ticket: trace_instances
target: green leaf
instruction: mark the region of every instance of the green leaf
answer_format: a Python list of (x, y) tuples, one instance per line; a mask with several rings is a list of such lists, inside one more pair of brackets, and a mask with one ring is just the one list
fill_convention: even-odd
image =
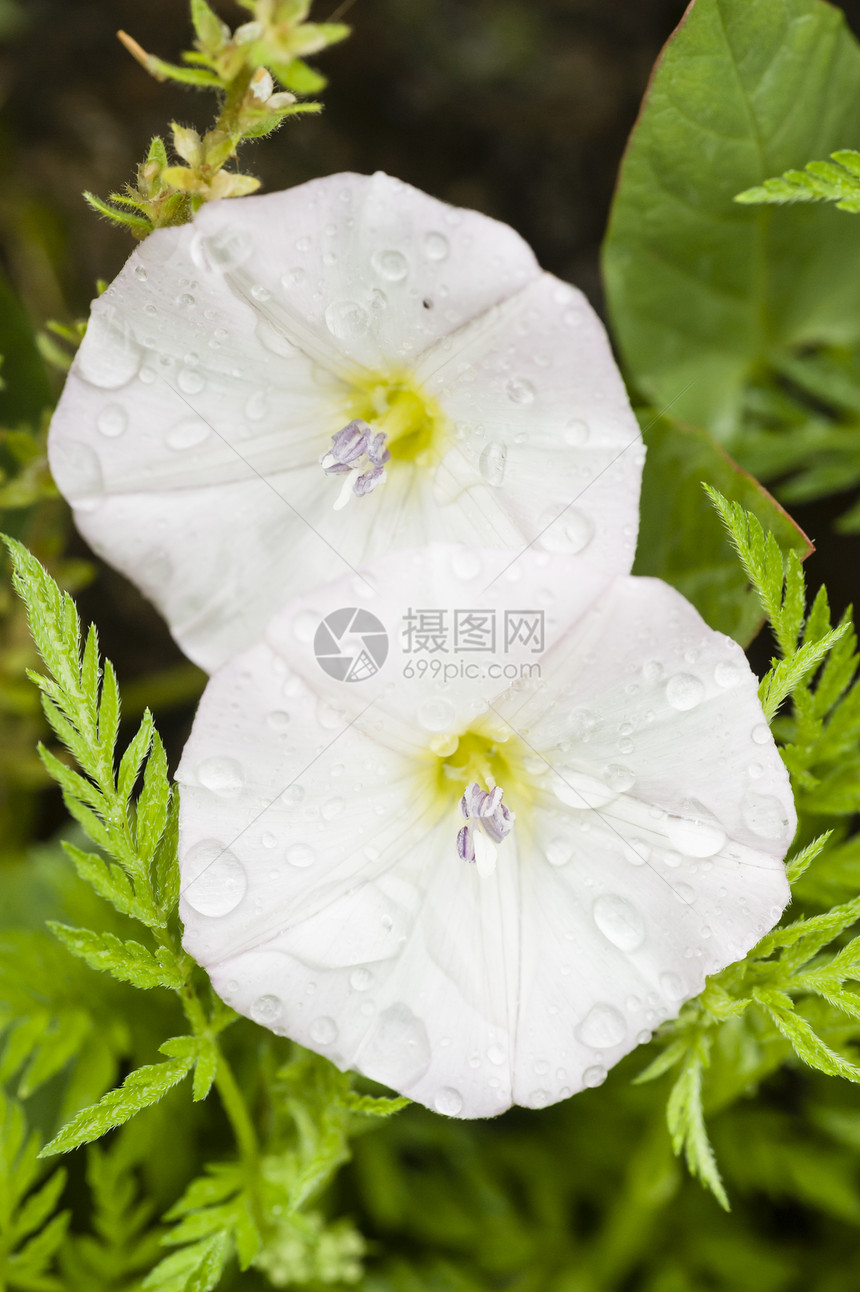
[(228, 1235), (220, 1234), (215, 1237), (183, 1248), (162, 1260), (144, 1279), (142, 1286), (148, 1292), (209, 1292), (217, 1286), (230, 1253), (230, 1241)]
[(89, 206), (98, 214), (117, 224), (127, 227), (139, 235), (146, 235), (151, 232), (153, 227), (151, 221), (143, 216), (134, 214), (129, 210), (120, 210), (99, 198), (94, 194), (85, 190), (82, 195)]
[(225, 37), (229, 35), (229, 31), (208, 4), (205, 0), (191, 0), (191, 16), (196, 35), (203, 50), (210, 52), (214, 52), (220, 49), (225, 42)]
[(839, 209), (854, 213), (860, 212), (860, 154), (852, 150), (844, 150), (830, 154), (837, 165), (824, 161), (812, 161), (807, 163), (804, 171), (790, 170), (780, 177), (772, 177), (764, 180), (763, 184), (746, 190), (735, 197), (735, 201), (744, 204), (775, 204), (780, 205), (802, 202), (833, 201)]
[(621, 168), (604, 255), (609, 314), (630, 378), (658, 408), (676, 399), (673, 415), (707, 427), (722, 440), (730, 439), (737, 426), (742, 393), (749, 379), (776, 353), (812, 342), (848, 343), (860, 339), (854, 275), (845, 269), (860, 260), (860, 224), (827, 207), (806, 206), (779, 211), (737, 205), (733, 199), (740, 190), (860, 139), (860, 52), (840, 10), (815, 0), (695, 0), (669, 42), (655, 70)]
[(219, 1055), (216, 1046), (210, 1041), (202, 1041), (199, 1055), (195, 1063), (193, 1079), (192, 1098), (194, 1102), (203, 1100), (208, 1096), (215, 1079)]
[(172, 1058), (164, 1063), (145, 1066), (132, 1072), (118, 1088), (109, 1092), (96, 1104), (79, 1112), (42, 1151), (40, 1156), (48, 1156), (68, 1151), (97, 1138), (127, 1121), (138, 1112), (160, 1100), (171, 1088), (179, 1083), (191, 1069), (192, 1061), (189, 1057)]
[(725, 1211), (730, 1210), (728, 1198), (717, 1167), (705, 1126), (701, 1092), (703, 1061), (699, 1053), (691, 1051), (671, 1092), (667, 1106), (667, 1121), (675, 1154), (684, 1153), (689, 1169), (714, 1195)]
[(707, 481), (753, 514), (778, 537), (780, 544), (805, 558), (813, 549), (807, 538), (769, 494), (730, 459), (705, 430), (678, 425), (665, 417), (645, 423), (644, 438), (647, 450), (642, 487), (639, 540), (633, 573), (661, 578), (673, 585), (694, 604), (709, 625), (746, 645), (761, 626), (762, 611), (716, 515), (711, 514), (701, 484)]
[(779, 1031), (791, 1045), (796, 1055), (807, 1065), (831, 1076), (839, 1076), (853, 1082), (860, 1082), (860, 1069), (848, 1059), (829, 1048), (813, 1029), (809, 1023), (796, 1012), (790, 999), (782, 993), (768, 990), (757, 990), (754, 994), (756, 1000), (761, 1004), (773, 1021)]
[(48, 921), (48, 926), (70, 951), (94, 969), (110, 973), (113, 977), (143, 989), (148, 989), (160, 986), (179, 991), (184, 980), (175, 965), (158, 960), (147, 948), (134, 941), (123, 941), (111, 933), (99, 933), (86, 929), (75, 929), (53, 921)]

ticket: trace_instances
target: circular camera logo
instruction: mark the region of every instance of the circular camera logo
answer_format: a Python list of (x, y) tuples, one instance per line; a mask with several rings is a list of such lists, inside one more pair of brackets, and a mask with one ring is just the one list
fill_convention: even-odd
[(347, 607), (333, 612), (324, 618), (317, 628), (314, 640), (314, 652), (320, 665), (326, 673), (340, 681), (355, 682), (368, 679), (377, 673), (387, 658), (389, 647), (388, 636), (383, 624), (376, 616), (361, 608)]

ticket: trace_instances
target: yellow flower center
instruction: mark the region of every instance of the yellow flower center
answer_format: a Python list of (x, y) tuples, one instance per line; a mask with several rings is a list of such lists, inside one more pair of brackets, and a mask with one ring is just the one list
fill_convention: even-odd
[(513, 811), (518, 813), (531, 806), (535, 797), (533, 780), (525, 766), (530, 751), (517, 736), (501, 725), (481, 721), (461, 734), (435, 736), (430, 743), (430, 769), (439, 810), (446, 811), (456, 807), (467, 785), (476, 782), (484, 789), (497, 785), (503, 789), (505, 804)]
[(359, 417), (386, 435), (386, 447), (390, 450), (392, 462), (410, 463), (422, 468), (435, 466), (446, 450), (450, 434), (449, 423), (437, 402), (404, 375), (376, 373), (354, 379), (352, 383), (354, 393), (348, 404), (349, 420)]

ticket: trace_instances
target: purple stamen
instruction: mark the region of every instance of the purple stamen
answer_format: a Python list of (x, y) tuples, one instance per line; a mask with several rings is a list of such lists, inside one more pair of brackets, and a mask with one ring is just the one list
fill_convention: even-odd
[(512, 831), (515, 815), (503, 802), (503, 788), (495, 785), (488, 791), (482, 790), (477, 781), (467, 785), (459, 802), (459, 810), (469, 823), (458, 831), (458, 853), (462, 859), (473, 861), (475, 857), (475, 841), (470, 832), (480, 827), (485, 835), (495, 844), (499, 843)]
[[(359, 497), (366, 496), (387, 479), (384, 464), (392, 457), (386, 446), (386, 435), (382, 432), (373, 432), (368, 424), (361, 419), (354, 419), (333, 436), (330, 448), (320, 459), (324, 472), (329, 475), (345, 475), (358, 472), (350, 491)], [(349, 499), (349, 486), (345, 484), (334, 505), (336, 510), (341, 509)]]
[(475, 856), (474, 844), (470, 827), (467, 825), (458, 830), (457, 841), (458, 854), (461, 859), (470, 862), (475, 862)]
[(353, 490), (356, 495), (360, 497), (372, 492), (377, 485), (384, 482), (386, 478), (386, 472), (383, 466), (374, 466), (371, 470), (359, 476), (354, 483)]

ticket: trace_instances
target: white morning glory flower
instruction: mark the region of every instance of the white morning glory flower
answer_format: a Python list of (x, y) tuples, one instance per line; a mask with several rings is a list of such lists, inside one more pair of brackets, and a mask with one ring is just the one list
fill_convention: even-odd
[(340, 174), (274, 194), (205, 204), (191, 225), (156, 231), (135, 251), (115, 281), (97, 301), (52, 424), (49, 448), (53, 473), (92, 547), (136, 582), (161, 609), (181, 646), (208, 670), (259, 638), (274, 608), (291, 596), (392, 550), (441, 539), (516, 551), (531, 543), (548, 550), (583, 551), (598, 569), (628, 573), (635, 548), (643, 451), (639, 432), (601, 324), (581, 293), (541, 270), (528, 246), (511, 228), (476, 212), (454, 209), (390, 177)]
[(384, 557), (371, 571), (377, 594), (353, 575), (294, 599), (270, 621), (265, 640), (218, 670), (207, 687), (177, 775), (181, 786), (180, 849), (185, 947), (208, 971), (218, 994), (246, 1015), (445, 1114), (468, 1117), (496, 1115), (512, 1104), (540, 1107), (602, 1081), (609, 1068), (703, 987), (705, 976), (741, 957), (779, 917), (789, 896), (782, 860), (797, 824), (788, 780), (757, 699), (757, 683), (738, 644), (708, 628), (684, 597), (660, 581), (604, 574), (576, 556), (528, 552), (488, 588), (494, 555), (445, 544)]

